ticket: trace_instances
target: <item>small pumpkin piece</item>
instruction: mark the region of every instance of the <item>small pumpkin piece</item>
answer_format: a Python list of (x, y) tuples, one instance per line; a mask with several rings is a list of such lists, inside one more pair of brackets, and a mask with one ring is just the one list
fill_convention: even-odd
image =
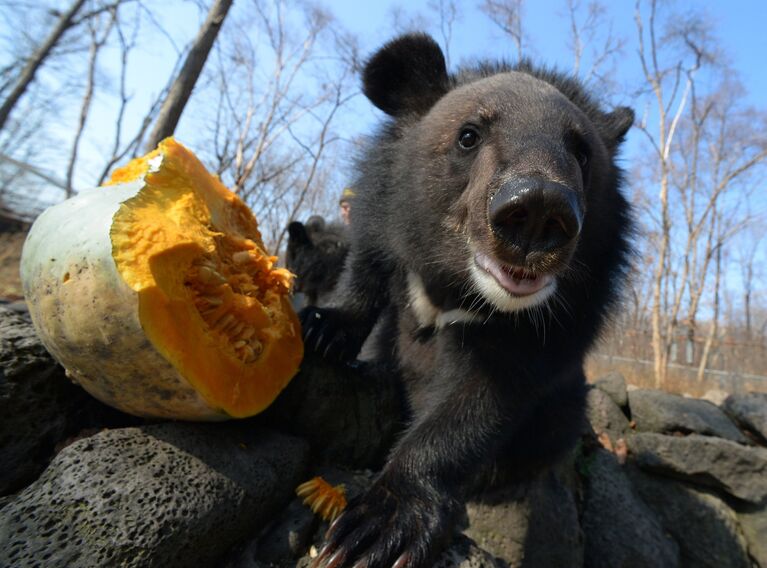
[(210, 174), (191, 152), (170, 138), (154, 151), (116, 171), (107, 187), (85, 192), (46, 211), (33, 225), (22, 255), (22, 278), (33, 321), (45, 345), (68, 371), (71, 377), (103, 402), (139, 416), (201, 420), (212, 420), (254, 415), (268, 406), (296, 373), (303, 354), (299, 323), (288, 298), (293, 278), (287, 270), (275, 267), (276, 258), (267, 254), (255, 218), (245, 204)]
[(311, 508), (314, 513), (319, 515), (323, 519), (331, 522), (341, 514), (348, 504), (345, 495), (345, 486), (342, 484), (332, 486), (321, 477), (317, 476), (299, 486), (296, 490), (296, 494), (303, 499), (303, 503)]

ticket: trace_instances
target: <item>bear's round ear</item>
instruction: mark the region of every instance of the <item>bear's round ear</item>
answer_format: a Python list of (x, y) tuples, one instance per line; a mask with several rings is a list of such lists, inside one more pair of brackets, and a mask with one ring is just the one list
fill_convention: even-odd
[(600, 131), (604, 140), (611, 150), (616, 148), (623, 140), (625, 135), (633, 124), (635, 116), (633, 110), (628, 107), (618, 107), (611, 112), (606, 114), (600, 126)]
[(307, 231), (311, 233), (315, 233), (323, 231), (325, 227), (325, 221), (323, 217), (319, 215), (312, 215), (307, 221), (305, 225)]
[(444, 56), (438, 44), (428, 35), (424, 33), (402, 35), (388, 43), (371, 57), (363, 72), (363, 90), (368, 99), (376, 106), (388, 114), (395, 117), (410, 113), (424, 114), (440, 98), (448, 91), (448, 77)]

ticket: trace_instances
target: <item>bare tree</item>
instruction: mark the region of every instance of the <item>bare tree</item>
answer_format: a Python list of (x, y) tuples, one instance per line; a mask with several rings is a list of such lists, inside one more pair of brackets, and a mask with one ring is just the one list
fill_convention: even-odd
[(98, 28), (102, 26), (101, 18), (95, 16), (88, 19), (87, 24), (90, 37), (90, 43), (85, 91), (83, 96), (78, 123), (71, 151), (65, 180), (66, 188), (66, 196), (70, 197), (73, 193), (73, 179), (75, 167), (77, 160), (79, 147), (89, 113), (95, 87), (97, 62), (100, 51), (108, 39), (117, 19), (118, 8), (115, 6), (110, 9), (102, 30)]
[(51, 32), (45, 40), (28, 60), (10, 93), (0, 107), (0, 130), (2, 130), (11, 112), (34, 79), (37, 72), (63, 35), (73, 24), (74, 18), (85, 2), (85, 0), (74, 0), (67, 11), (62, 13)]
[[(342, 141), (335, 127), (339, 112), (355, 94), (353, 75), (359, 60), (353, 38), (343, 34), (328, 13), (318, 8), (304, 7), (302, 12), (293, 11), (279, 0), (253, 0), (246, 11), (230, 23), (236, 29), (217, 47), (214, 69), (215, 103), (206, 106), (214, 112), (210, 119), (212, 140), (204, 145), (213, 149), (213, 167), (225, 182), (252, 207), (259, 221), (265, 240), (270, 246), (280, 248), (287, 223), (315, 200), (332, 177), (324, 169), (329, 150)], [(237, 33), (241, 29), (258, 30), (258, 33)]]
[(763, 244), (766, 232), (763, 225), (763, 219), (761, 224), (754, 223), (747, 230), (748, 237), (741, 246), (738, 258), (741, 274), (743, 301), (743, 312), (745, 328), (745, 336), (746, 340), (751, 340), (754, 335), (753, 299), (755, 286), (757, 254)]
[(515, 47), (517, 59), (521, 59), (527, 48), (527, 39), (523, 29), (524, 9), (524, 0), (484, 0), (480, 8), (491, 20), (495, 24), (511, 39)]
[(443, 46), (447, 68), (450, 69), (451, 61), (450, 52), (452, 41), (453, 29), (458, 13), (458, 8), (454, 0), (430, 0), (429, 4), (429, 8), (437, 14), (439, 19), (439, 30)]
[(429, 28), (431, 24), (431, 19), (420, 12), (409, 10), (400, 5), (396, 4), (389, 9), (388, 16), (391, 22), (392, 35), (422, 31)]
[(146, 149), (151, 150), (163, 139), (173, 134), (183, 111), (190, 97), (224, 21), (234, 0), (215, 0), (204, 23), (201, 27), (190, 51), (164, 102), (154, 127), (146, 143)]
[(675, 318), (664, 318), (667, 299), (664, 295), (668, 291), (669, 275), (673, 267), (670, 260), (672, 220), (669, 197), (672, 157), (671, 152), (677, 128), (687, 105), (696, 74), (707, 59), (707, 54), (700, 42), (702, 34), (695, 35), (697, 28), (692, 24), (686, 29), (667, 35), (665, 43), (681, 40), (688, 50), (682, 58), (666, 66), (661, 66), (661, 57), (657, 34), (658, 0), (650, 0), (648, 26), (646, 31), (641, 0), (637, 0), (635, 14), (639, 46), (638, 53), (645, 80), (655, 101), (657, 117), (657, 131), (651, 132), (646, 115), (639, 126), (650, 144), (657, 159), (657, 172), (659, 185), (658, 202), (660, 209), (660, 229), (652, 296), (652, 335), (653, 359), (656, 387), (664, 383), (670, 350), (669, 330), (667, 325), (664, 334), (664, 324), (671, 325), (671, 332), (676, 325)]
[(139, 27), (138, 23), (134, 20), (130, 35), (126, 34), (121, 21), (118, 20), (116, 28), (120, 53), (120, 68), (117, 109), (115, 123), (115, 129), (110, 154), (106, 159), (100, 174), (94, 184), (98, 186), (103, 184), (111, 170), (128, 156), (136, 157), (142, 147), (142, 142), (149, 128), (156, 118), (162, 104), (167, 97), (176, 75), (182, 64), (184, 53), (180, 51), (173, 70), (169, 76), (168, 83), (157, 94), (139, 123), (132, 137), (125, 141), (123, 135), (126, 112), (129, 103), (132, 97), (128, 92), (127, 85), (127, 72), (130, 55), (135, 46)]
[(750, 180), (767, 159), (766, 136), (753, 126), (753, 118), (759, 114), (755, 109), (744, 107), (741, 101), (743, 89), (724, 72), (718, 74), (724, 78), (715, 91), (700, 101), (693, 90), (691, 98), (690, 115), (679, 139), (678, 159), (673, 165), (673, 178), (684, 214), (686, 233), (685, 246), (679, 264), (683, 265), (687, 298), (688, 341), (694, 342), (699, 308), (706, 289), (712, 262), (721, 262), (718, 250), (753, 221), (744, 206), (754, 188)]
[(620, 55), (625, 43), (624, 39), (614, 36), (612, 22), (608, 19), (606, 6), (597, 0), (590, 1), (584, 10), (581, 0), (566, 0), (567, 16), (569, 22), (570, 34), (568, 46), (573, 56), (573, 73), (581, 78), (586, 84), (593, 84), (599, 88), (594, 90), (600, 93), (615, 91), (615, 87), (611, 78), (611, 72), (614, 68), (615, 59)]
[[(644, 176), (645, 184), (657, 186), (657, 194), (645, 216), (652, 228), (648, 233), (655, 254), (651, 288), (651, 345), (656, 388), (664, 384), (672, 352), (681, 331), (685, 332), (687, 353), (693, 357), (699, 328), (698, 315), (704, 302), (711, 317), (707, 324), (708, 332), (698, 360), (699, 376), (704, 372), (720, 329), (721, 285), (729, 260), (722, 252), (728, 241), (752, 221), (742, 207), (750, 190), (749, 180), (767, 159), (765, 136), (749, 125), (759, 113), (744, 107), (741, 92), (719, 55), (717, 44), (705, 22), (693, 14), (682, 18), (667, 17), (663, 36), (659, 37), (658, 0), (650, 0), (646, 22), (641, 1), (637, 1), (635, 18), (639, 44), (639, 58), (654, 110), (647, 109), (639, 126), (651, 148), (653, 165), (650, 176)], [(700, 82), (699, 75), (709, 70), (716, 70)]]
[(697, 378), (698, 382), (702, 381), (708, 363), (711, 350), (714, 341), (718, 335), (721, 304), (721, 292), (720, 294), (722, 275), (722, 257), (723, 239), (719, 239), (716, 244), (715, 249), (715, 264), (714, 279), (713, 302), (713, 313), (708, 335), (703, 348), (698, 367)]

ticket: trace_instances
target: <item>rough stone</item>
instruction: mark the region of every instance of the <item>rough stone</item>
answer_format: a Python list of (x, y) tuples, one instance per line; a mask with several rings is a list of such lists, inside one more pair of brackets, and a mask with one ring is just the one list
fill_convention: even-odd
[[(257, 542), (254, 547), (256, 561), (266, 565), (292, 565), (298, 559), (307, 554), (313, 544), (317, 550), (321, 547), (324, 535), (330, 524), (313, 513), (309, 507), (303, 504), (302, 500), (296, 496), (287, 508), (276, 520), (274, 525), (257, 538)], [(347, 499), (351, 499), (360, 494), (370, 486), (374, 477), (372, 472), (355, 472), (332, 468), (323, 468), (314, 474), (307, 475), (305, 481), (316, 475), (320, 476), (332, 486), (343, 485)]]
[(767, 566), (767, 538), (764, 537), (767, 535), (767, 505), (760, 505), (762, 506), (750, 505), (738, 507), (737, 516), (743, 533), (748, 544), (748, 550), (750, 555), (756, 562), (757, 566), (762, 567)]
[[(448, 549), (444, 551), (439, 560), (434, 564), (434, 568), (508, 568), (508, 564), (481, 547), (465, 535), (456, 534)], [(273, 567), (286, 568), (290, 567), (307, 568), (311, 565), (312, 559), (322, 547), (324, 535), (330, 525), (325, 521), (321, 521), (310, 544), (306, 546), (305, 555), (297, 560), (283, 557), (267, 560), (263, 548), (269, 532), (262, 537), (255, 557), (247, 561), (241, 559), (226, 565), (226, 568), (260, 568)], [(344, 484), (347, 498), (351, 500), (369, 488), (376, 475), (370, 471), (348, 471), (335, 468), (324, 468), (317, 473), (331, 485)], [(296, 500), (290, 507), (301, 501)]]
[(297, 435), (309, 441), (319, 463), (354, 469), (370, 468), (379, 469), (402, 423), (403, 412), (395, 377), (385, 366), (358, 362), (353, 365), (335, 365), (308, 354), (302, 365), (302, 369), (269, 409), (256, 419), (256, 423)]
[(756, 435), (760, 442), (767, 445), (767, 393), (746, 393), (744, 394), (734, 394), (727, 397), (722, 405), (723, 410), (737, 422), (742, 427)]
[(629, 422), (623, 412), (615, 402), (612, 397), (605, 392), (598, 388), (591, 388), (587, 395), (587, 418), (592, 428), (597, 435), (604, 433), (608, 434), (613, 444), (620, 438), (624, 438), (630, 430)]
[(478, 546), (515, 567), (552, 568), (569, 565), (581, 566), (583, 558), (583, 536), (580, 529), (574, 493), (559, 473), (551, 469), (526, 484), (498, 489), (468, 503), (466, 508), (469, 525), (464, 533), (476, 542)]
[(315, 532), (320, 521), (310, 509), (297, 500), (293, 500), (288, 507), (276, 516), (275, 520), (265, 528), (262, 534), (234, 549), (228, 560), (222, 565), (225, 568), (292, 567), (309, 549), (312, 537)]
[(28, 315), (0, 306), (0, 429), (0, 496), (20, 490), (33, 481), (49, 463), (57, 446), (83, 429), (105, 426), (118, 426), (134, 424), (140, 421), (101, 404), (66, 378), (64, 371), (49, 355), (37, 337)]
[(723, 500), (711, 493), (694, 488), (682, 483), (645, 474), (635, 468), (628, 468), (629, 477), (641, 498), (655, 513), (668, 533), (672, 535), (679, 546), (681, 566), (693, 566), (703, 568), (719, 568), (725, 565), (729, 568), (751, 568), (751, 563), (747, 552), (748, 546), (735, 513)]
[(623, 375), (619, 372), (613, 371), (595, 381), (593, 385), (609, 395), (612, 400), (621, 408), (628, 406), (628, 397), (626, 381)]
[(460, 535), (455, 537), (451, 545), (442, 555), (438, 561), (434, 564), (433, 568), (508, 568), (508, 564), (502, 560), (495, 557), (490, 553), (484, 550), (471, 540), (464, 535)]
[(268, 530), (263, 538), (259, 539), (259, 544), (257, 548), (256, 559), (268, 564), (272, 564), (297, 559), (304, 555), (309, 548), (312, 537), (319, 524), (319, 519), (308, 507), (303, 505), (299, 500), (294, 500), (278, 517), (273, 527)]
[[(349, 499), (368, 488), (375, 474), (327, 468), (307, 473), (309, 443), (268, 431), (275, 427), (309, 439), (316, 463), (379, 468), (403, 417), (394, 375), (385, 368), (369, 363), (342, 367), (307, 359), (302, 372), (263, 416), (225, 424), (165, 424), (110, 430), (71, 442), (101, 426), (144, 423), (107, 408), (69, 382), (38, 341), (26, 315), (0, 310), (0, 490), (17, 493), (0, 497), (0, 566), (119, 566), (132, 567), (221, 566), (227, 568), (282, 568), (311, 565), (310, 550), (319, 548), (328, 524), (314, 516), (293, 494), (296, 485), (319, 473), (331, 484), (345, 483)], [(601, 378), (589, 394), (589, 419), (596, 434), (608, 433), (613, 445), (624, 436), (633, 458), (623, 467), (591, 438), (575, 466), (570, 462), (532, 481), (487, 494), (466, 506), (469, 525), (437, 563), (441, 567), (515, 566), (532, 567), (734, 566), (767, 565), (767, 449), (742, 444), (749, 442), (724, 414), (708, 403), (647, 391), (632, 390), (617, 373)], [(725, 411), (764, 444), (766, 395), (732, 395), (723, 405)], [(692, 435), (683, 437), (631, 431), (625, 412), (631, 411), (640, 429), (648, 429), (650, 414), (661, 432)], [(67, 444), (40, 478), (34, 481), (58, 449)]]
[(679, 566), (679, 552), (677, 544), (667, 536), (656, 516), (636, 495), (629, 480), (613, 455), (600, 449), (583, 458), (580, 468), (586, 479), (585, 502), (582, 518), (585, 544), (583, 565), (592, 568), (644, 568), (650, 566), (658, 568)]
[(713, 404), (720, 407), (729, 395), (730, 394), (719, 389), (712, 389), (706, 391), (700, 398)]
[(82, 565), (136, 567), (179, 567), (212, 565), (240, 541), (266, 523), (289, 499), (292, 491), (304, 475), (308, 452), (307, 443), (289, 436), (243, 428), (230, 424), (182, 424), (178, 423), (112, 430), (76, 442), (61, 451), (41, 477), (7, 503), (0, 518), (0, 565), (20, 567), (44, 565), (48, 568)]
[(741, 443), (747, 443), (747, 439), (724, 413), (715, 405), (703, 400), (687, 398), (677, 395), (656, 390), (637, 390), (628, 393), (632, 419), (636, 422), (637, 431), (664, 433), (695, 433), (723, 438)]
[(669, 436), (651, 433), (639, 433), (627, 439), (628, 448), (637, 465), (643, 469), (682, 478), (693, 483), (720, 489), (733, 496), (754, 503), (760, 503), (767, 499), (767, 449), (756, 447), (746, 447), (731, 441), (693, 434), (685, 437)]

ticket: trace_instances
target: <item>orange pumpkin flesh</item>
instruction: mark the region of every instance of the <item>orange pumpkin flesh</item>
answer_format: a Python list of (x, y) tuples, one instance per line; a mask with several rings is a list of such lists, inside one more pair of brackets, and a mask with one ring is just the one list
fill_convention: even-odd
[(112, 254), (119, 274), (138, 295), (139, 321), (150, 342), (202, 396), (210, 406), (237, 418), (252, 415), (267, 407), (297, 371), (303, 352), (299, 323), (288, 299), (292, 276), (287, 270), (273, 267), (277, 258), (267, 255), (254, 216), (244, 203), (210, 174), (193, 154), (170, 138), (161, 143), (158, 149), (116, 171), (109, 184), (123, 183), (143, 178), (145, 186), (133, 197), (124, 201), (114, 216), (110, 231)]

